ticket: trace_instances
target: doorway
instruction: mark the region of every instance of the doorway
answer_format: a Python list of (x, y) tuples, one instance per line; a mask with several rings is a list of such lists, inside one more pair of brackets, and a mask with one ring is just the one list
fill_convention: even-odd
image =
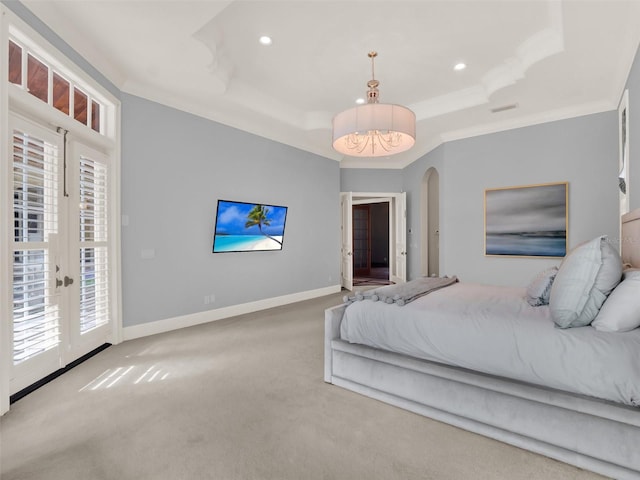
[(388, 206), (388, 222), (387, 227), (389, 232), (388, 251), (387, 249), (388, 272), (387, 281), (391, 283), (404, 283), (406, 279), (406, 193), (367, 193), (341, 192), (341, 286), (347, 290), (353, 290), (354, 282), (353, 239), (353, 205), (377, 204), (386, 202)]
[(10, 119), (12, 149), (11, 169), (13, 173), (12, 191), (13, 207), (11, 250), (13, 305), (11, 316), (12, 361), (10, 370), (9, 393), (13, 396), (108, 342), (112, 333), (111, 289), (109, 264), (112, 248), (108, 228), (111, 205), (109, 182), (110, 162), (106, 155), (76, 140), (68, 141), (66, 135), (12, 113)]
[(421, 191), (421, 207), (420, 211), (421, 225), (421, 265), (422, 275), (433, 276), (439, 276), (440, 264), (439, 266), (440, 246), (439, 199), (439, 172), (431, 166), (425, 173), (422, 180)]
[(390, 201), (353, 205), (352, 213), (353, 219), (353, 258), (354, 286), (371, 285), (385, 285), (390, 284), (389, 263), (390, 240), (389, 207)]

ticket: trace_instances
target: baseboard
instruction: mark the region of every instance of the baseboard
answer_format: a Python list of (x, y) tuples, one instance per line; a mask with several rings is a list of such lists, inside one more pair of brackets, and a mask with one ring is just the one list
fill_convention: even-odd
[(276, 297), (195, 313), (146, 323), (123, 328), (123, 340), (129, 340), (205, 323), (276, 307), (337, 293), (341, 290), (341, 285), (334, 285), (327, 287)]

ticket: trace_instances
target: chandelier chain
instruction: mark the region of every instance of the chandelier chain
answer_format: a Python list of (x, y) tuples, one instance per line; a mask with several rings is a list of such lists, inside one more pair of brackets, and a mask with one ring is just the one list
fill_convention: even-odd
[(372, 74), (372, 80), (375, 80), (374, 60), (377, 55), (377, 52), (373, 51), (372, 51), (368, 53), (369, 58), (371, 58)]

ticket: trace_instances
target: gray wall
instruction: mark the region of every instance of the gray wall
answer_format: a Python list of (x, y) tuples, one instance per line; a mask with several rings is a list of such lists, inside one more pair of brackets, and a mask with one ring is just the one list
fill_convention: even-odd
[[(129, 326), (166, 318), (336, 285), (340, 283), (339, 230), (339, 163), (130, 95), (122, 94), (122, 213), (128, 217), (129, 225), (122, 228), (123, 286), (124, 325)], [(235, 200), (289, 206), (283, 251), (211, 254), (217, 199)], [(204, 305), (204, 296), (214, 294), (217, 301), (210, 305)], [(143, 251), (155, 251), (155, 258), (142, 259)]]
[(606, 234), (617, 243), (619, 232), (617, 181), (617, 112), (607, 112), (450, 142), (433, 151), (404, 169), (404, 185), (408, 195), (409, 213), (408, 227), (412, 232), (409, 236), (408, 267), (409, 279), (420, 275), (420, 193), (422, 176), (430, 166), (436, 167), (440, 174), (440, 275), (456, 274), (464, 281), (503, 285), (525, 286), (538, 271), (552, 265), (559, 264), (559, 260), (532, 258), (500, 258), (484, 256), (484, 189), (491, 188), (569, 181), (569, 225), (568, 238), (569, 248), (601, 234)]
[[(395, 170), (341, 169), (341, 191), (407, 191), (407, 207), (408, 279), (421, 275), (420, 203), (423, 176), (429, 167), (435, 167), (440, 175), (440, 274), (457, 274), (465, 281), (499, 284), (525, 285), (539, 270), (557, 264), (558, 260), (483, 257), (484, 219), (483, 205), (484, 189), (490, 188), (565, 181), (569, 181), (569, 248), (600, 234), (606, 234), (616, 243), (619, 237), (617, 182), (618, 136), (617, 111), (607, 112), (446, 143), (401, 170), (402, 184), (398, 186)], [(629, 100), (630, 178), (630, 209), (640, 208), (640, 49), (628, 77)]]
[(340, 170), (340, 191), (345, 192), (377, 192), (392, 193), (401, 192), (403, 187), (403, 178), (402, 171), (398, 169), (382, 169), (344, 168)]

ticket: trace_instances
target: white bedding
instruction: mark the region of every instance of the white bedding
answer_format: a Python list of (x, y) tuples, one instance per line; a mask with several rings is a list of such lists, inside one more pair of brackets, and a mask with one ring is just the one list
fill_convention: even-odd
[(420, 298), (402, 307), (366, 300), (353, 303), (347, 307), (341, 325), (340, 335), (343, 340), (460, 367), (634, 406), (640, 406), (640, 328), (624, 333), (599, 332), (590, 326), (566, 329), (555, 328), (547, 306), (532, 307), (525, 301), (525, 289), (458, 283)]

